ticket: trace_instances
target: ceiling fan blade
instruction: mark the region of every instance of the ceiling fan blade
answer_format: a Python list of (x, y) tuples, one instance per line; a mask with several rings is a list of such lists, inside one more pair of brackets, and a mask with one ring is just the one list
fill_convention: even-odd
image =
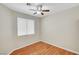
[(41, 15), (44, 15), (44, 13), (41, 13)]
[(27, 6), (31, 6), (31, 3), (26, 3)]
[(51, 10), (42, 10), (42, 12), (49, 12)]
[(33, 13), (34, 15), (38, 13), (36, 12)]
[(31, 9), (28, 10), (36, 11), (37, 10)]

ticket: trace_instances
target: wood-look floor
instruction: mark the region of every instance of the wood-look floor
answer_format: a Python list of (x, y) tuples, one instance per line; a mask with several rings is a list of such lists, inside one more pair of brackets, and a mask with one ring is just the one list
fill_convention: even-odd
[(76, 55), (76, 54), (65, 50), (55, 46), (48, 44), (44, 42), (40, 42), (42, 41), (35, 43), (31, 45), (27, 46), (17, 50), (13, 51), (10, 55)]

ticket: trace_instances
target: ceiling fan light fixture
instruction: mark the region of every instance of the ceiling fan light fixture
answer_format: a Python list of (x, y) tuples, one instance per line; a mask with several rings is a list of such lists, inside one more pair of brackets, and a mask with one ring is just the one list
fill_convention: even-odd
[(41, 14), (41, 12), (39, 11), (37, 11), (37, 14)]
[(41, 12), (39, 11), (37, 11), (32, 14), (36, 15), (41, 15)]

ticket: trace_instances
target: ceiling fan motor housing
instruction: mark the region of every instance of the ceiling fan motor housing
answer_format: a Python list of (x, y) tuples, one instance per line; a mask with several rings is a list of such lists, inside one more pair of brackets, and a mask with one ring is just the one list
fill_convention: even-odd
[(32, 5), (36, 7), (36, 9), (29, 9), (36, 12), (33, 13), (34, 15), (39, 14), (44, 15), (43, 11), (44, 12), (49, 12), (49, 10), (45, 9), (47, 10), (42, 10), (43, 5), (42, 4), (38, 4), (34, 5), (30, 3), (27, 3), (27, 6), (32, 6)]

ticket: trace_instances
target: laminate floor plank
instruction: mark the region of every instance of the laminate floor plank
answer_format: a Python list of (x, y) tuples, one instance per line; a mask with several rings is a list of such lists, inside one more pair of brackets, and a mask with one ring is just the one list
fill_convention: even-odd
[(76, 53), (71, 52), (60, 48), (46, 43), (41, 41), (38, 42), (33, 44), (19, 49), (12, 52), (10, 55), (76, 55)]

